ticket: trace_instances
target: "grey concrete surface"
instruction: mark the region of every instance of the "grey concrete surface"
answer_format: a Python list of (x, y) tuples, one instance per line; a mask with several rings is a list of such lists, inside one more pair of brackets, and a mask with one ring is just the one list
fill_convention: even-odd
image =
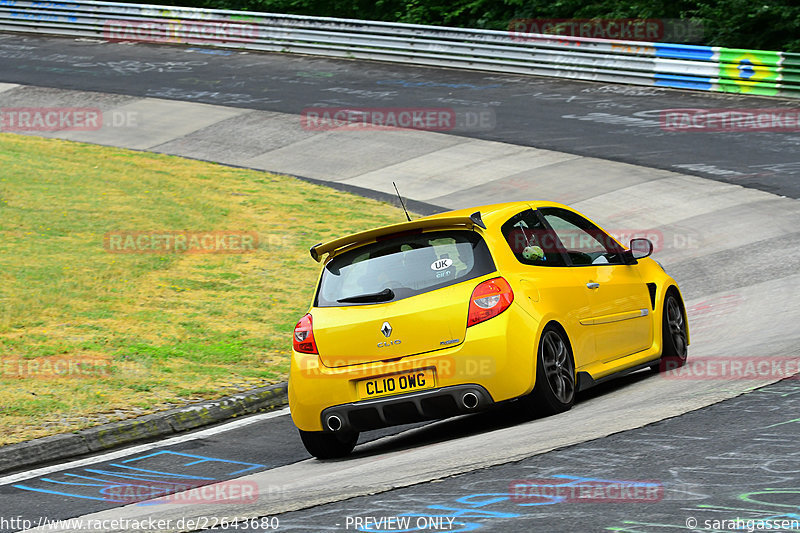
[(58, 135), (63, 139), (144, 150), (149, 149), (218, 122), (244, 114), (243, 110), (211, 105), (169, 101), (148, 98), (135, 101), (115, 108), (111, 115), (117, 113), (122, 122), (122, 126), (106, 126), (99, 130), (87, 132), (66, 132)]
[(17, 87), (18, 86), (17, 84), (5, 83), (0, 83), (0, 92), (2, 92), (10, 90)]

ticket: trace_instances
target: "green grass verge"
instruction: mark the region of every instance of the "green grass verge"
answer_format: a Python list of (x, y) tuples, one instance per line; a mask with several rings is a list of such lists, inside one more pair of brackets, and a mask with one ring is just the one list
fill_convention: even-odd
[[(319, 267), (308, 255), (309, 246), (335, 236), (404, 220), (403, 212), (393, 206), (278, 175), (164, 156), (62, 141), (0, 133), (0, 385), (4, 394), (0, 395), (0, 445), (90, 426), (286, 379), (294, 324), (310, 303)], [(260, 241), (254, 252), (241, 254), (139, 253), (109, 253), (103, 243), (107, 232), (256, 231)]]

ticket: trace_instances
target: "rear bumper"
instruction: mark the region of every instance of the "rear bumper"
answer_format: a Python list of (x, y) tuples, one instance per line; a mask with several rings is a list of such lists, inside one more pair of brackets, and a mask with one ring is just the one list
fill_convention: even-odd
[[(380, 405), (393, 405), (395, 399), (407, 398), (406, 394), (429, 393), (433, 391), (449, 391), (451, 387), (469, 386), (480, 387), (491, 401), (498, 402), (524, 395), (533, 389), (535, 377), (535, 357), (539, 324), (515, 303), (503, 313), (485, 322), (468, 328), (464, 341), (458, 345), (428, 353), (405, 357), (398, 360), (332, 368), (324, 366), (317, 355), (293, 352), (291, 363), (288, 392), (292, 418), (296, 426), (303, 431), (322, 431), (326, 429), (323, 413), (330, 409), (351, 405), (366, 406), (376, 402)], [(421, 369), (432, 369), (436, 375), (434, 387), (401, 395), (386, 395), (376, 398), (365, 398), (358, 390), (358, 381), (394, 375)], [(388, 408), (388, 414), (361, 414), (366, 418), (385, 427), (398, 410), (407, 408)], [(417, 414), (429, 418), (434, 411), (426, 402), (425, 409), (417, 410)], [(434, 417), (443, 419), (448, 415)]]
[(348, 430), (363, 431), (427, 420), (434, 420), (474, 412), (485, 408), (494, 403), (488, 391), (480, 385), (472, 384), (465, 384), (405, 394), (398, 396), (368, 400), (329, 407), (322, 412), (321, 421), (324, 431), (344, 431)]

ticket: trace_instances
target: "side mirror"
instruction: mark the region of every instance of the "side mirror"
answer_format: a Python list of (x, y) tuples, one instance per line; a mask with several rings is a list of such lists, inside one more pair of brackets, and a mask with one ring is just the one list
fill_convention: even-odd
[(630, 241), (630, 250), (632, 258), (636, 260), (645, 258), (651, 255), (653, 251), (653, 243), (649, 239), (643, 238), (635, 238)]

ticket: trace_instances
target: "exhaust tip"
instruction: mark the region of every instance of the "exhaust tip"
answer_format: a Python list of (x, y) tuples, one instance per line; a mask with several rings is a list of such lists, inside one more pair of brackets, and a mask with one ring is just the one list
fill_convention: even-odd
[(475, 393), (471, 392), (466, 392), (462, 397), (462, 405), (468, 409), (473, 409), (477, 407), (479, 403), (479, 398)]
[(326, 423), (328, 428), (332, 431), (339, 431), (342, 427), (342, 421), (337, 415), (332, 415), (327, 418)]

